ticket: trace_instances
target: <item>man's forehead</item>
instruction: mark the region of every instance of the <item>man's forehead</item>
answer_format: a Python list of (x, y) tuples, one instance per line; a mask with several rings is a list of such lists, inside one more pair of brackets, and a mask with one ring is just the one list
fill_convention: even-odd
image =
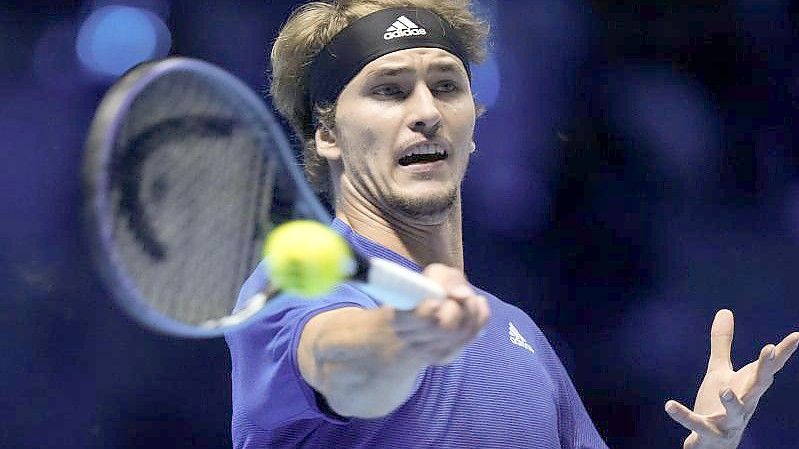
[(452, 54), (444, 50), (436, 48), (411, 48), (390, 53), (373, 60), (360, 71), (357, 77), (368, 77), (386, 75), (396, 75), (406, 72), (416, 72), (418, 62), (422, 63), (425, 70), (448, 72), (457, 71), (466, 77), (466, 71), (461, 60)]

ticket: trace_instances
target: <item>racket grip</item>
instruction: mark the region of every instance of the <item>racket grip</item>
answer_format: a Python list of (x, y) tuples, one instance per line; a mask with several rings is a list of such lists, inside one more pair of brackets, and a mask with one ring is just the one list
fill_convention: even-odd
[(419, 273), (387, 260), (378, 258), (370, 258), (368, 262), (369, 267), (365, 282), (359, 283), (358, 288), (383, 303), (402, 310), (410, 310), (414, 308), (424, 299), (444, 299), (446, 295), (442, 287), (437, 283)]

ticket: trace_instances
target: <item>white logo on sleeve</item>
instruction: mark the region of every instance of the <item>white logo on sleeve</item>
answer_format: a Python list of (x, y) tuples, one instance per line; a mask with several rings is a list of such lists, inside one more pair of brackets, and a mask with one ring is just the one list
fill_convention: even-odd
[(528, 350), (533, 353), (535, 352), (533, 348), (528, 344), (526, 340), (517, 329), (512, 322), (508, 322), (509, 335), (510, 341), (515, 345), (519, 346)]
[(416, 35), (426, 35), (427, 33), (425, 29), (420, 27), (403, 15), (400, 15), (391, 26), (387, 28), (384, 37), (385, 40), (389, 40), (400, 37)]

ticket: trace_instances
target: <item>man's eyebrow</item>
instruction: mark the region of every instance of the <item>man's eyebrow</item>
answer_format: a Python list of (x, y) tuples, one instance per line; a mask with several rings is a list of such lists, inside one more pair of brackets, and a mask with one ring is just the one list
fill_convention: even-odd
[(456, 64), (452, 62), (444, 61), (439, 62), (431, 63), (431, 70), (435, 71), (444, 72), (460, 72), (460, 67)]
[[(369, 78), (374, 77), (380, 77), (384, 76), (388, 77), (401, 75), (415, 72), (415, 69), (413, 69), (408, 66), (386, 66), (372, 70), (365, 75)], [(458, 65), (452, 62), (444, 61), (436, 62), (430, 64), (430, 71), (442, 72), (449, 73), (456, 72), (456, 73), (460, 72)]]
[(367, 77), (396, 76), (408, 73), (414, 72), (414, 70), (409, 67), (405, 66), (388, 66), (372, 70), (366, 74)]

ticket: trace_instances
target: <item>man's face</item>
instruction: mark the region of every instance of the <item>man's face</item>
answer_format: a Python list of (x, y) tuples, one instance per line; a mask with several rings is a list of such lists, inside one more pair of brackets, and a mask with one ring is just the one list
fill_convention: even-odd
[(473, 144), (472, 138), (475, 124), (475, 107), (466, 73), (460, 60), (446, 51), (433, 48), (412, 48), (388, 54), (369, 63), (348, 84), (338, 98), (332, 144), (318, 146), (320, 153), (332, 160), (340, 159), (342, 163), (341, 195), (349, 196), (348, 201), (365, 201), (389, 213), (398, 213), (426, 221), (442, 219), (456, 202)]

